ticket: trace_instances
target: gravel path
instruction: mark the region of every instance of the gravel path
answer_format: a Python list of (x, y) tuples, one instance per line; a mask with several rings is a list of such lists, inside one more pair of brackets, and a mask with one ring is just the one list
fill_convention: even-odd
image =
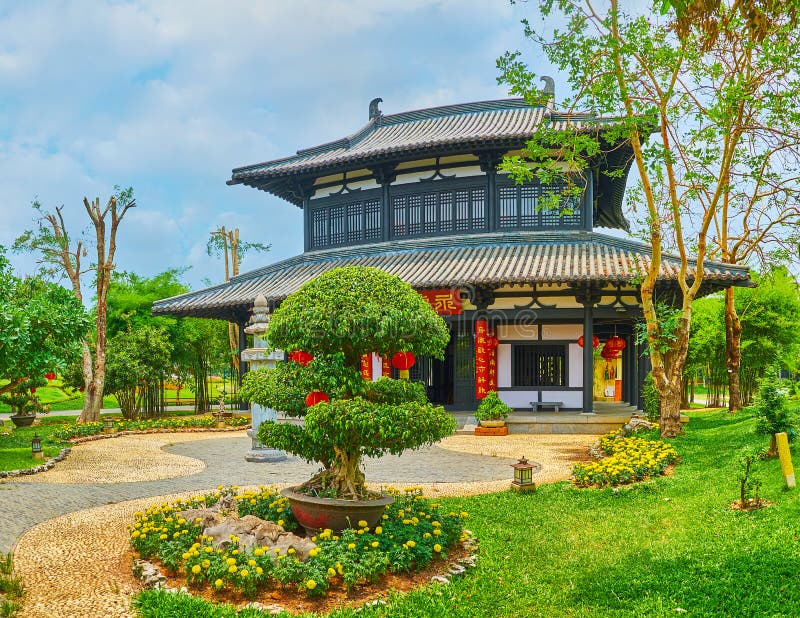
[[(294, 458), (279, 463), (261, 464), (243, 461), (250, 442), (243, 432), (224, 434), (157, 434), (122, 437), (77, 446), (66, 461), (47, 474), (24, 481), (0, 481), (0, 551), (8, 551), (16, 541), (15, 565), (29, 592), (21, 618), (65, 617), (96, 618), (133, 616), (128, 602), (137, 585), (131, 576), (108, 576), (112, 573), (129, 573), (131, 564), (126, 527), (135, 512), (151, 505), (213, 488), (220, 484), (285, 486), (305, 480), (317, 467)], [(533, 479), (538, 483), (568, 478), (572, 461), (585, 457), (585, 448), (596, 436), (513, 435), (500, 438), (461, 435), (448, 438), (435, 446), (366, 462), (366, 475), (374, 489), (386, 484), (397, 487), (420, 486), (428, 496), (455, 496), (506, 490), (511, 476), (510, 464), (523, 454), (538, 466)], [(96, 479), (92, 483), (80, 482), (86, 478)]]

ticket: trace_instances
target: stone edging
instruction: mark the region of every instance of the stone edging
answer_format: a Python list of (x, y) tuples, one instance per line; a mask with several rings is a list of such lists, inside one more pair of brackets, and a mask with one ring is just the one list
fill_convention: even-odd
[[(160, 566), (150, 561), (135, 559), (133, 566), (133, 574), (142, 584), (144, 588), (161, 590), (172, 593), (184, 593), (191, 594), (185, 585), (178, 588), (170, 586), (166, 583), (167, 579), (161, 570)], [(444, 585), (450, 584), (451, 578), (465, 574), (467, 570), (476, 566), (479, 550), (479, 542), (473, 535), (460, 544), (469, 554), (449, 566), (447, 574), (443, 575), (435, 575), (431, 577), (431, 582)], [(286, 609), (276, 603), (267, 605), (257, 602), (250, 602), (244, 607), (250, 607), (263, 611), (267, 611), (273, 615), (282, 613)], [(364, 604), (369, 606), (386, 604), (384, 600), (379, 598)]]
[(71, 448), (67, 447), (62, 449), (61, 449), (58, 455), (48, 460), (44, 463), (34, 467), (26, 469), (13, 470), (7, 471), (0, 471), (0, 478), (16, 477), (23, 476), (32, 475), (37, 473), (46, 471), (54, 467), (57, 462), (62, 461), (71, 450)]
[(161, 433), (192, 433), (215, 432), (221, 433), (247, 430), (252, 426), (248, 424), (236, 427), (215, 428), (195, 427), (171, 428), (156, 428), (144, 430), (124, 430), (106, 434), (97, 434), (86, 436), (81, 436), (69, 439), (69, 442), (74, 445), (93, 441), (132, 435), (143, 435)]

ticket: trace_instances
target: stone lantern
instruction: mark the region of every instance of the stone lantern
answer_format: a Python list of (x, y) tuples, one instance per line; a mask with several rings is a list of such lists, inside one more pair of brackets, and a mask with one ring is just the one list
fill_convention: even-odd
[[(274, 368), (277, 361), (283, 360), (283, 350), (269, 350), (263, 336), (267, 329), (269, 318), (269, 311), (266, 298), (260, 293), (255, 299), (251, 321), (250, 325), (245, 328), (245, 332), (254, 336), (253, 348), (244, 349), (241, 353), (241, 359), (249, 364), (249, 368), (253, 370), (265, 367)], [(252, 448), (245, 456), (245, 461), (256, 462), (275, 462), (287, 460), (286, 454), (281, 450), (270, 448), (260, 443), (257, 437), (259, 426), (266, 421), (277, 421), (277, 411), (252, 403), (251, 410), (252, 428), (246, 432), (252, 440)]]

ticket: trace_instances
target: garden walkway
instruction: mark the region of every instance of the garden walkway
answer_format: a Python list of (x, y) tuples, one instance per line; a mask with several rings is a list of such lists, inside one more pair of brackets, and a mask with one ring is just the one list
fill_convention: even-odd
[[(52, 616), (58, 607), (64, 616), (130, 616), (127, 600), (135, 581), (110, 574), (130, 572), (126, 526), (131, 520), (133, 512), (165, 496), (213, 489), (219, 485), (285, 485), (305, 481), (316, 468), (295, 458), (280, 463), (260, 464), (243, 461), (250, 444), (243, 431), (231, 433), (159, 434), (121, 437), (78, 445), (67, 459), (49, 472), (22, 480), (0, 481), (0, 551), (8, 551), (18, 542), (15, 554), (17, 569), (30, 590), (23, 617)], [(366, 462), (366, 477), (374, 488), (390, 484), (398, 487), (422, 485), (426, 494), (437, 496), (460, 495), (498, 491), (508, 487), (513, 458), (524, 454), (541, 466), (533, 480), (540, 483), (569, 477), (571, 462), (581, 458), (594, 436), (518, 435), (500, 439), (469, 436), (453, 436), (432, 447)]]

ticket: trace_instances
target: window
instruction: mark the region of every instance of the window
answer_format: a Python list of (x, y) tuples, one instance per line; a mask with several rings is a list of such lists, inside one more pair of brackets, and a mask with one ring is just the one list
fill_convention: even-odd
[(486, 229), (486, 213), (485, 209), (486, 191), (485, 187), (481, 187), (450, 189), (408, 193), (403, 192), (392, 196), (393, 225), (391, 234), (395, 237), (416, 236), (423, 234), (432, 234), (456, 231), (482, 231)]
[(525, 345), (514, 345), (512, 349), (512, 387), (566, 387), (566, 345), (557, 345), (527, 344)]
[(500, 186), (498, 191), (499, 223), (500, 229), (521, 228), (532, 228), (541, 229), (565, 227), (581, 227), (581, 199), (576, 197), (564, 197), (557, 208), (543, 209), (543, 200), (550, 192), (561, 191), (561, 186), (534, 185), (520, 186)]
[(314, 208), (311, 212), (311, 247), (315, 248), (380, 240), (382, 236), (382, 212), (380, 199), (363, 199), (346, 203), (339, 202), (333, 205)]

